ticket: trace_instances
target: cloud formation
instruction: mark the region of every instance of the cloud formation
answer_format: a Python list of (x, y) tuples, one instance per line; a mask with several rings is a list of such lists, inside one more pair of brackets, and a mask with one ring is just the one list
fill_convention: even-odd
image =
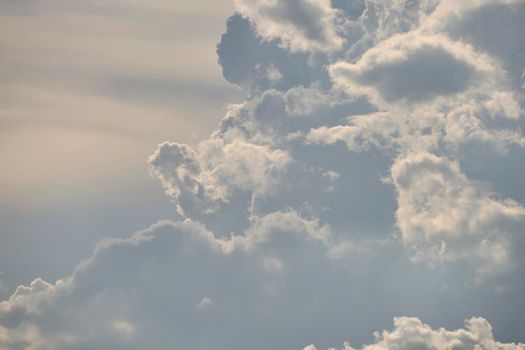
[(254, 24), (259, 35), (267, 39), (279, 39), (282, 45), (293, 51), (333, 51), (338, 49), (343, 45), (343, 40), (338, 34), (336, 28), (337, 10), (331, 7), (329, 0), (287, 0), (283, 1), (265, 0), (238, 0), (237, 5), (238, 11), (249, 18)]
[(160, 145), (157, 151), (149, 159), (152, 173), (160, 178), (167, 193), (174, 199), (178, 211), (182, 215), (212, 211), (222, 202), (228, 203), (235, 193), (243, 191), (261, 195), (272, 192), (281, 175), (291, 160), (288, 154), (284, 151), (271, 149), (266, 146), (253, 144), (237, 138), (231, 142), (218, 138), (199, 143), (196, 151), (184, 144), (172, 143), (167, 142)]
[[(183, 222), (160, 222), (128, 239), (103, 241), (97, 246), (92, 257), (78, 266), (72, 275), (52, 284), (36, 278), (29, 286), (19, 286), (9, 299), (0, 303), (0, 348), (13, 350), (24, 349), (88, 349), (101, 346), (117, 349), (140, 349), (150, 345), (160, 349), (178, 347), (202, 346), (203, 348), (237, 346), (236, 337), (224, 336), (244, 323), (250, 324), (252, 336), (261, 343), (254, 348), (264, 348), (275, 340), (264, 340), (264, 328), (268, 327), (266, 317), (270, 317), (279, 328), (285, 325), (281, 312), (265, 316), (266, 308), (275, 303), (284, 302), (274, 293), (297, 287), (292, 283), (285, 283), (280, 275), (288, 273), (295, 278), (299, 257), (320, 261), (321, 256), (311, 255), (312, 249), (320, 244), (321, 251), (330, 243), (331, 233), (328, 227), (322, 227), (314, 220), (305, 219), (293, 212), (283, 213), (277, 212), (261, 218), (246, 233), (228, 238), (216, 237), (201, 224), (187, 220)], [(285, 298), (289, 302), (296, 303), (292, 308), (298, 307), (306, 301)], [(201, 341), (194, 338), (199, 332)], [(249, 339), (242, 337), (244, 343)]]
[[(162, 221), (127, 239), (101, 241), (90, 259), (78, 265), (72, 274), (52, 284), (37, 278), (28, 286), (21, 286), (0, 305), (0, 348), (45, 350), (108, 348), (117, 349), (170, 348), (279, 349), (328, 347), (348, 339), (357, 344), (370, 343), (366, 336), (395, 316), (394, 330), (376, 334), (376, 341), (362, 349), (524, 349), (523, 344), (495, 341), (490, 323), (482, 317), (469, 318), (462, 330), (433, 329), (416, 318), (399, 316), (411, 314), (447, 326), (467, 317), (483, 315), (505, 333), (504, 339), (524, 340), (521, 325), (525, 322), (522, 298), (525, 286), (520, 277), (524, 268), (525, 189), (521, 186), (499, 194), (505, 183), (485, 169), (504, 163), (505, 173), (519, 174), (523, 167), (523, 84), (516, 76), (525, 66), (515, 55), (523, 54), (518, 37), (524, 1), (313, 1), (241, 0), (216, 48), (225, 79), (245, 90), (246, 99), (230, 106), (214, 134), (193, 146), (177, 142), (163, 142), (148, 160), (151, 174), (158, 178), (182, 219)], [(483, 22), (472, 32), (468, 23), (491, 20), (490, 13), (504, 13), (509, 19), (510, 44), (492, 45)]]
[[(525, 348), (525, 344), (517, 343), (501, 343), (495, 340), (492, 331), (492, 327), (488, 321), (481, 317), (469, 319), (465, 321), (465, 328), (449, 331), (443, 328), (435, 330), (428, 325), (423, 323), (417, 317), (399, 317), (394, 319), (394, 329), (390, 331), (385, 330), (380, 333), (378, 332), (374, 333), (376, 339), (376, 343), (367, 345), (361, 349), (366, 350), (426, 349), (456, 349), (466, 350), (470, 349), (505, 350), (519, 350)], [(345, 342), (343, 350), (350, 350), (354, 349), (349, 342)], [(317, 350), (316, 346), (310, 345), (303, 350)]]
[(370, 93), (374, 99), (381, 99), (387, 102), (406, 100), (410, 102), (427, 102), (436, 97), (457, 94), (476, 84), (480, 80), (475, 77), (484, 74), (489, 75), (494, 66), (490, 59), (477, 54), (469, 47), (461, 43), (453, 42), (443, 35), (426, 36), (417, 32), (401, 35), (396, 35), (382, 42), (370, 49), (355, 63), (338, 62), (330, 67), (330, 72), (332, 79), (336, 84), (348, 89), (350, 94), (355, 93)]
[(404, 243), (412, 250), (415, 259), (434, 261), (448, 261), (462, 259), (469, 259), (480, 275), (493, 272), (493, 269), (503, 269), (509, 264), (510, 242), (525, 223), (525, 209), (512, 200), (498, 200), (481, 186), (471, 182), (462, 174), (458, 164), (431, 154), (412, 154), (396, 161), (392, 168), (392, 179), (397, 189), (398, 195), (397, 219)]

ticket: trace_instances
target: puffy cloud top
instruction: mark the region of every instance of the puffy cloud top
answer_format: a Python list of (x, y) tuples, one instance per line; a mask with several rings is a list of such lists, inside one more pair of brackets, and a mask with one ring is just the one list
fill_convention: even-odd
[(228, 143), (220, 139), (213, 139), (199, 144), (196, 151), (186, 145), (168, 142), (161, 144), (156, 152), (150, 158), (151, 171), (160, 178), (166, 191), (176, 202), (178, 210), (183, 215), (190, 214), (195, 211), (213, 211), (220, 202), (228, 202), (236, 191), (246, 191), (261, 194), (270, 193), (278, 182), (279, 177), (291, 160), (286, 152), (278, 150), (273, 150), (267, 146), (257, 145), (238, 139)]
[[(488, 321), (481, 317), (469, 319), (465, 321), (465, 328), (451, 331), (441, 328), (435, 330), (415, 317), (396, 317), (394, 320), (394, 329), (390, 331), (385, 330), (380, 333), (376, 331), (375, 335), (377, 342), (363, 347), (363, 350), (393, 350), (397, 349), (446, 350), (452, 349), (461, 350), (473, 350), (477, 349), (496, 350), (520, 350), (525, 348), (525, 344), (517, 343), (501, 343), (493, 339), (492, 327)], [(354, 349), (349, 342), (345, 342), (343, 350), (352, 350)], [(303, 350), (316, 350), (316, 346), (310, 345)]]
[(525, 224), (525, 209), (511, 200), (501, 201), (494, 198), (487, 191), (468, 180), (460, 171), (458, 164), (431, 154), (413, 154), (398, 160), (392, 167), (392, 178), (397, 189), (399, 206), (397, 212), (398, 222), (405, 244), (411, 248), (416, 258), (425, 259), (432, 261), (444, 261), (465, 258), (471, 260), (480, 274), (491, 273), (493, 269), (504, 268), (509, 262), (509, 240), (517, 229)]
[(337, 11), (331, 5), (329, 0), (285, 0), (281, 1), (273, 0), (237, 0), (237, 7), (238, 11), (252, 20), (259, 34), (263, 37), (269, 39), (280, 39), (283, 45), (294, 51), (332, 51), (341, 48), (343, 40), (338, 34), (336, 28)]
[(439, 96), (445, 96), (459, 93), (469, 88), (478, 81), (477, 76), (481, 74), (490, 74), (495, 64), (487, 57), (476, 53), (467, 45), (451, 41), (444, 35), (425, 36), (425, 34), (416, 32), (403, 35), (397, 35), (381, 43), (367, 51), (356, 63), (339, 62), (330, 67), (330, 73), (334, 82), (346, 88), (352, 93), (370, 93), (375, 98), (379, 98), (389, 102), (398, 101), (403, 99), (412, 102), (424, 102)]

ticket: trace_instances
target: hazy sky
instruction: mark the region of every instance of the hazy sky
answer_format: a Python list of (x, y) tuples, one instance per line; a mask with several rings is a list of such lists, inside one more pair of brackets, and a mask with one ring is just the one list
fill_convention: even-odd
[(429, 350), (525, 350), (525, 134), (525, 0), (239, 0), (235, 1), (57, 0), (0, 0), (0, 164), (0, 350), (176, 349)]
[(173, 139), (194, 143), (210, 134), (222, 117), (225, 103), (241, 99), (242, 93), (223, 79), (214, 46), (225, 28), (225, 20), (234, 9), (231, 1), (40, 1), (9, 1), (0, 1), (0, 63), (3, 73), (0, 82), (0, 209), (1, 234), (0, 251), (0, 269), (10, 292), (20, 283), (28, 283), (37, 275), (55, 280), (70, 272), (77, 262), (88, 257), (94, 243), (104, 236), (125, 236), (162, 218), (173, 217), (173, 209), (154, 180), (148, 175), (146, 160), (159, 142)]

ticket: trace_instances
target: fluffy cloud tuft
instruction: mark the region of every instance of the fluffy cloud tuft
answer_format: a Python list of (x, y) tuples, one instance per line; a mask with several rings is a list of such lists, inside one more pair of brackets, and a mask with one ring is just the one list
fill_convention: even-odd
[(411, 32), (407, 34), (396, 35), (382, 42), (369, 50), (355, 63), (340, 62), (330, 66), (330, 74), (334, 82), (354, 94), (358, 93), (368, 94), (376, 101), (395, 102), (401, 100), (412, 102), (426, 102), (440, 96), (445, 96), (460, 93), (478, 84), (480, 75), (490, 75), (494, 69), (494, 63), (487, 57), (474, 52), (472, 48), (462, 43), (450, 41), (445, 35), (434, 35), (428, 36), (423, 33)]
[(457, 163), (429, 154), (412, 154), (399, 159), (392, 167), (392, 178), (398, 192), (398, 202), (397, 219), (404, 243), (410, 248), (416, 260), (439, 261), (453, 261), (459, 259), (466, 259), (471, 261), (481, 275), (506, 267), (509, 262), (509, 243), (513, 232), (517, 232), (525, 223), (525, 208), (511, 200), (499, 200), (481, 186), (467, 179), (461, 172)]
[(173, 142), (168, 142), (161, 144), (155, 153), (150, 157), (149, 162), (152, 173), (160, 178), (167, 193), (176, 203), (179, 213), (183, 215), (190, 215), (195, 212), (213, 212), (221, 202), (226, 203), (239, 191), (246, 191), (251, 193), (264, 194), (272, 192), (280, 176), (291, 161), (290, 156), (284, 151), (272, 149), (268, 146), (252, 144), (241, 139), (236, 139), (231, 142), (227, 143), (222, 139), (210, 139), (199, 144), (195, 150), (186, 145)]
[[(451, 331), (441, 328), (434, 330), (429, 325), (422, 323), (417, 317), (396, 317), (394, 320), (394, 329), (391, 331), (376, 332), (377, 342), (363, 347), (363, 350), (394, 350), (399, 349), (444, 350), (448, 349), (463, 350), (474, 350), (478, 349), (495, 350), (520, 350), (525, 349), (525, 344), (519, 343), (501, 343), (495, 340), (492, 331), (492, 327), (486, 319), (479, 317), (469, 319), (465, 321), (465, 328)], [(354, 349), (346, 342), (343, 350), (350, 350)], [(310, 349), (316, 349), (312, 345)]]
[(343, 40), (338, 34), (336, 30), (337, 11), (331, 5), (329, 0), (237, 0), (237, 7), (238, 11), (252, 20), (259, 34), (265, 39), (280, 39), (283, 45), (293, 51), (330, 51), (339, 49), (343, 45)]

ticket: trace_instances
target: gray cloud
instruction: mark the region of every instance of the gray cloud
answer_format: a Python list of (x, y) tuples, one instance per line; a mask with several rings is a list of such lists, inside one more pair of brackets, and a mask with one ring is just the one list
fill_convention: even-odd
[(508, 78), (514, 83), (516, 87), (521, 87), (524, 82), (523, 77), (525, 66), (525, 44), (518, 34), (522, 28), (523, 21), (525, 20), (525, 3), (522, 1), (512, 1), (507, 3), (495, 1), (496, 2), (487, 2), (482, 6), (458, 16), (451, 16), (447, 21), (445, 25), (445, 30), (453, 37), (473, 44), (476, 49), (484, 51), (496, 58), (503, 66), (508, 73)]
[(308, 54), (299, 52), (289, 53), (287, 49), (280, 47), (278, 40), (266, 40), (258, 36), (249, 19), (239, 14), (235, 14), (227, 20), (226, 31), (222, 36), (217, 46), (217, 52), (224, 78), (239, 86), (256, 90), (264, 90), (270, 88), (285, 90), (295, 86), (302, 85), (306, 86), (320, 77), (322, 73), (322, 66), (315, 69), (310, 65)]
[(467, 46), (451, 42), (446, 36), (434, 36), (426, 37), (421, 33), (414, 32), (409, 34), (395, 36), (379, 44), (365, 53), (355, 64), (341, 62), (333, 65), (330, 69), (332, 79), (338, 84), (348, 89), (351, 93), (370, 92), (374, 99), (382, 99), (388, 102), (403, 100), (411, 102), (425, 102), (439, 96), (445, 96), (462, 92), (477, 82), (476, 75), (490, 73), (491, 63), (489, 59), (476, 54)]
[[(302, 277), (301, 264), (312, 267), (323, 262), (323, 247), (330, 243), (331, 235), (329, 228), (320, 226), (315, 220), (304, 219), (293, 212), (272, 214), (258, 219), (246, 234), (219, 239), (197, 222), (162, 222), (125, 240), (108, 240), (100, 243), (91, 259), (79, 265), (72, 275), (52, 284), (36, 278), (28, 287), (20, 286), (8, 300), (0, 303), (0, 348), (23, 349), (30, 347), (38, 349), (88, 349), (97, 346), (110, 346), (117, 349), (140, 349), (147, 345), (159, 348), (186, 347), (238, 347), (252, 339), (258, 342), (257, 348), (264, 348), (270, 344), (276, 344), (277, 339), (264, 339), (269, 326), (275, 334), (293, 315), (285, 316), (287, 307), (280, 312), (266, 315), (267, 307), (275, 303), (293, 302), (293, 310), (300, 310), (308, 300), (295, 298), (298, 286), (293, 280)], [(232, 332), (240, 327), (247, 333), (240, 338)], [(317, 293), (321, 290), (314, 287), (305, 294)], [(288, 275), (292, 280), (288, 282), (280, 274)]]
[[(273, 213), (257, 218), (246, 231), (232, 236), (219, 237), (197, 222), (188, 220), (181, 222), (163, 221), (126, 239), (110, 239), (100, 242), (90, 259), (78, 265), (72, 274), (52, 284), (36, 278), (29, 286), (20, 286), (9, 299), (0, 303), (0, 349), (91, 349), (95, 347), (110, 347), (114, 349), (142, 349), (150, 345), (160, 349), (200, 347), (206, 349), (217, 348), (243, 348), (248, 343), (255, 349), (300, 349), (309, 341), (327, 347), (348, 337), (358, 344), (368, 340), (363, 332), (369, 333), (380, 324), (387, 328), (389, 319), (401, 309), (414, 311), (432, 318), (439, 316), (443, 301), (453, 302), (449, 292), (441, 288), (442, 283), (451, 283), (450, 275), (415, 270), (396, 256), (397, 246), (388, 244), (373, 247), (382, 259), (363, 251), (345, 248), (352, 256), (333, 258), (331, 248), (342, 247), (329, 227), (291, 211)], [(475, 306), (478, 312), (487, 313), (487, 298), (477, 285), (465, 289), (463, 277), (459, 276), (458, 281), (450, 285), (463, 295), (481, 299)], [(416, 319), (406, 319), (408, 323), (397, 321), (395, 334), (409, 332), (427, 334), (427, 325), (409, 329), (404, 326), (417, 324)], [(461, 299), (452, 303), (461, 311), (453, 317), (461, 317), (465, 303)], [(390, 337), (385, 332), (384, 339), (412, 342), (414, 338)], [(438, 303), (433, 311), (426, 302), (430, 296)], [(372, 317), (358, 316), (376, 312), (379, 306), (384, 311)], [(488, 299), (505, 300), (505, 295), (499, 297), (489, 293)], [(333, 319), (333, 327), (326, 328), (326, 319)], [(420, 306), (416, 307), (419, 295), (425, 295)], [(375, 279), (363, 279), (363, 275), (373, 274)], [(395, 274), (400, 269), (406, 273), (402, 276)], [(506, 315), (509, 310), (500, 310), (501, 315)], [(385, 266), (384, 257), (390, 262)]]

